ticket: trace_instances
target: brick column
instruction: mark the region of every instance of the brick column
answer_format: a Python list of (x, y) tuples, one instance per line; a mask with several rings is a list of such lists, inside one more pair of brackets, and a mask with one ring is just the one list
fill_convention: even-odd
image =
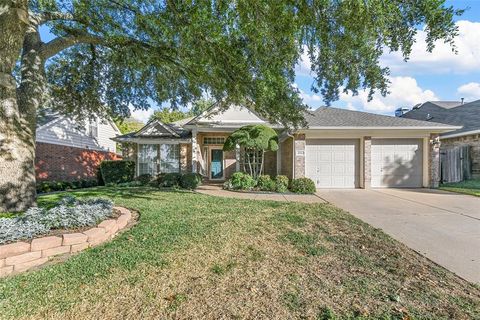
[(191, 169), (193, 173), (196, 173), (198, 171), (197, 164), (197, 155), (198, 149), (197, 136), (197, 132), (194, 128), (194, 130), (192, 130), (192, 148), (191, 153), (192, 151), (191, 162)]
[(181, 173), (185, 173), (188, 172), (188, 145), (186, 144), (180, 144), (180, 171)]
[(363, 169), (364, 183), (363, 188), (367, 189), (371, 187), (371, 137), (367, 136), (363, 138)]
[(438, 134), (430, 134), (429, 153), (429, 157), (428, 161), (429, 165), (429, 178), (430, 188), (438, 188), (440, 179), (440, 140)]
[(300, 178), (305, 177), (305, 144), (306, 146), (305, 138), (305, 134), (296, 134), (294, 137), (294, 153), (295, 151), (294, 158), (294, 178)]

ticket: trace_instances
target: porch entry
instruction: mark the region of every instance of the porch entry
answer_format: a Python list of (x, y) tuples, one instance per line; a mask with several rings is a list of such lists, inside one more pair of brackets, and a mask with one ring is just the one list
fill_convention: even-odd
[(223, 154), (223, 150), (221, 149), (211, 148), (210, 151), (210, 163), (209, 178), (213, 180), (216, 179), (223, 179), (224, 177)]

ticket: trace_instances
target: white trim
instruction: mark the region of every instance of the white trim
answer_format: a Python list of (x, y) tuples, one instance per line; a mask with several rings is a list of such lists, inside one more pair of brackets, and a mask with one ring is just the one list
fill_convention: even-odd
[(440, 140), (445, 139), (458, 137), (472, 135), (476, 134), (480, 134), (480, 129), (478, 130), (473, 130), (459, 133), (455, 133), (446, 135), (440, 136)]
[(36, 143), (40, 143), (58, 145), (65, 146), (75, 148), (88, 150), (105, 152), (117, 154), (117, 153), (113, 151), (109, 151), (108, 149), (100, 148), (86, 146), (80, 146), (72, 144), (62, 143), (50, 141), (42, 140), (43, 139), (39, 139), (34, 142)]
[(435, 132), (440, 132), (446, 130), (445, 132), (456, 130), (463, 128), (462, 126), (434, 126), (430, 127), (424, 126), (426, 127), (400, 126), (376, 126), (370, 127), (364, 126), (366, 127), (354, 126), (309, 126), (306, 130), (310, 129), (317, 130), (321, 129), (322, 130), (398, 130), (431, 130)]

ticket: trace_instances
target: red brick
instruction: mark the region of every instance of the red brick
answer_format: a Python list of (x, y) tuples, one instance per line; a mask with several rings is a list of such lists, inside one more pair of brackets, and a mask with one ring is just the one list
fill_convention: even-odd
[(108, 239), (108, 234), (105, 233), (105, 229), (101, 228), (93, 228), (84, 232), (82, 232), (88, 236), (88, 241), (92, 246), (101, 243), (107, 239)]
[(3, 258), (12, 256), (27, 252), (30, 250), (30, 244), (25, 242), (17, 242), (12, 244), (2, 245), (0, 247), (0, 258)]
[(70, 252), (71, 247), (68, 245), (66, 246), (61, 246), (44, 250), (42, 252), (42, 257), (49, 257)]
[(82, 179), (95, 179), (100, 162), (104, 160), (118, 160), (122, 158), (112, 152), (108, 152), (54, 144), (42, 143), (37, 142), (36, 147), (35, 168), (38, 181), (44, 180), (45, 181), (51, 180), (70, 181)]
[(13, 266), (8, 266), (4, 267), (1, 267), (0, 270), (0, 277), (6, 276), (12, 273), (14, 268)]
[(14, 271), (16, 272), (20, 272), (25, 271), (32, 268), (43, 264), (47, 262), (48, 260), (48, 258), (41, 258), (34, 260), (18, 264), (17, 263), (14, 267)]
[(71, 246), (71, 251), (72, 253), (81, 251), (86, 249), (91, 245), (87, 242), (84, 243), (76, 244), (75, 244)]
[(123, 229), (127, 225), (129, 220), (127, 216), (125, 215), (120, 216), (117, 220), (117, 225), (119, 229)]
[(39, 238), (32, 240), (31, 247), (31, 251), (36, 251), (43, 250), (60, 246), (62, 243), (62, 238), (55, 236), (52, 236), (48, 237)]
[(88, 239), (88, 236), (82, 233), (71, 233), (69, 234), (64, 234), (63, 236), (63, 240), (62, 245), (71, 245), (83, 243), (86, 243)]
[(101, 222), (98, 226), (100, 228), (101, 228), (105, 229), (105, 233), (111, 233), (112, 230), (117, 227), (116, 225), (116, 221), (111, 219)]
[(36, 251), (32, 252), (29, 252), (25, 253), (15, 256), (6, 258), (5, 261), (6, 265), (15, 265), (26, 262), (41, 258), (42, 254), (41, 251)]

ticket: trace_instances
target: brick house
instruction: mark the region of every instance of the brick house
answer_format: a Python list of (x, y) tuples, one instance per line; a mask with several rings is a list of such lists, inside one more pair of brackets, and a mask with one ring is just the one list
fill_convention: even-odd
[(112, 121), (101, 121), (99, 118), (89, 122), (86, 126), (66, 117), (47, 110), (38, 116), (36, 134), (35, 167), (37, 181), (70, 181), (96, 178), (97, 171), (99, 163), (103, 160), (116, 160), (121, 158), (116, 153), (116, 143), (110, 139), (120, 134), (120, 131)]
[(471, 160), (471, 168), (472, 178), (480, 178), (480, 100), (473, 101), (468, 103), (463, 103), (463, 101), (430, 101), (417, 105), (411, 110), (402, 115), (403, 118), (414, 119), (430, 122), (444, 123), (451, 125), (459, 126), (459, 129), (453, 131), (441, 133), (439, 137), (441, 142), (441, 149), (446, 150), (458, 146), (468, 146)]
[(282, 174), (292, 178), (307, 177), (312, 179), (318, 188), (418, 187), (438, 187), (439, 144), (438, 139), (439, 134), (459, 129), (455, 126), (328, 107), (321, 107), (304, 115), (309, 126), (290, 132), (278, 124), (269, 122), (248, 108), (241, 106), (234, 106), (220, 111), (215, 104), (201, 115), (170, 124), (165, 124), (155, 119), (137, 132), (113, 138), (116, 142), (127, 143), (134, 146), (129, 157), (137, 162), (137, 175), (170, 172), (198, 172), (211, 181), (223, 181), (231, 176), (232, 172), (241, 171), (243, 167), (243, 150), (239, 148), (235, 151), (225, 152), (221, 149), (228, 134), (241, 127), (250, 124), (263, 124), (273, 127), (279, 134), (279, 150), (265, 154), (264, 173), (272, 175)]

